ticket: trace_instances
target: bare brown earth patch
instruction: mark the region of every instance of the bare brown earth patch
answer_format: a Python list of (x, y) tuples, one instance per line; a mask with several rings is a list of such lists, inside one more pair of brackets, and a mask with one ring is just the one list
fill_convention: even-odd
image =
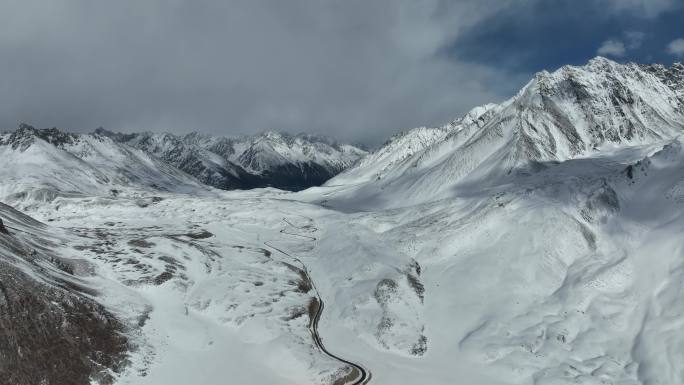
[(121, 370), (126, 363), (127, 339), (123, 334), (124, 326), (100, 305), (82, 295), (40, 283), (0, 260), (0, 383), (16, 385), (83, 385), (90, 384), (91, 378), (99, 380), (101, 384), (109, 384), (113, 382), (112, 374)]

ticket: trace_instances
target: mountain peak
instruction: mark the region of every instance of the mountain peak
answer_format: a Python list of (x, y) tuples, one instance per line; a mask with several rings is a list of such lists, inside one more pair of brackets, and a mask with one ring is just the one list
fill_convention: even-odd
[(9, 145), (16, 150), (24, 151), (34, 143), (36, 139), (42, 140), (57, 147), (72, 143), (79, 137), (75, 134), (66, 132), (55, 127), (52, 128), (38, 129), (26, 123), (20, 123), (16, 130), (4, 138), (0, 144), (5, 145)]
[(603, 56), (596, 56), (588, 61), (586, 67), (593, 68), (603, 68), (615, 66), (620, 64)]
[(376, 185), (381, 190), (390, 184), (403, 186), (407, 201), (414, 197), (433, 197), (440, 192), (452, 191), (454, 186), (465, 181), (480, 185), (513, 174), (531, 172), (535, 165), (568, 160), (599, 151), (602, 146), (628, 146), (648, 144), (674, 137), (684, 132), (684, 99), (681, 92), (684, 87), (684, 76), (679, 65), (668, 68), (655, 67), (651, 70), (633, 63), (620, 64), (603, 57), (596, 57), (583, 66), (565, 66), (553, 72), (541, 71), (514, 97), (498, 105), (488, 105), (474, 109), (463, 117), (454, 121), (442, 131), (435, 128), (418, 128), (392, 140), (356, 166), (330, 181), (330, 185), (362, 182)]
[(684, 86), (684, 77), (678, 77), (670, 69), (653, 74), (634, 63), (621, 64), (598, 55), (583, 66), (565, 66), (551, 73), (541, 72), (526, 88), (526, 94), (515, 97), (515, 110), (507, 112), (520, 122), (514, 130), (518, 143), (526, 149), (517, 154), (524, 160), (561, 160), (573, 157), (608, 143), (640, 143), (670, 137), (684, 128), (684, 117), (681, 112), (684, 107), (684, 99), (677, 97), (677, 90)]

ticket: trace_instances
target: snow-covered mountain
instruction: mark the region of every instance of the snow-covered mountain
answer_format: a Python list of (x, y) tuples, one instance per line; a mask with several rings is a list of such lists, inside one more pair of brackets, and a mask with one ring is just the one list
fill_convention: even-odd
[[(110, 140), (113, 134), (73, 135), (50, 130), (2, 136), (3, 162), (11, 161), (34, 179), (18, 188), (19, 175), (1, 179), (3, 191), (76, 191), (21, 208), (45, 225), (1, 204), (0, 267), (0, 291), (0, 343), (0, 383), (154, 385), (200, 383), (378, 385), (401, 384), (546, 385), (569, 384), (683, 384), (684, 262), (684, 107), (681, 66), (620, 64), (598, 57), (585, 66), (540, 73), (509, 101), (479, 107), (443, 127), (414, 129), (398, 135), (323, 186), (295, 192), (266, 189), (239, 191), (195, 190), (194, 179), (163, 159), (201, 159), (203, 170), (234, 165), (255, 176), (280, 160), (275, 154), (297, 146), (267, 137), (240, 140), (197, 135), (145, 138), (141, 133)], [(53, 370), (61, 364), (59, 350), (24, 354), (13, 340), (17, 322), (26, 346), (40, 346), (24, 331), (37, 329), (28, 311), (17, 321), (4, 307), (37, 302), (53, 315), (44, 325), (87, 317), (86, 340), (70, 351), (66, 381)], [(147, 168), (128, 170), (121, 181), (110, 182), (130, 157), (91, 155), (99, 145), (149, 161)], [(176, 170), (163, 190), (130, 175), (160, 179), (158, 163)], [(69, 324), (50, 330), (49, 338), (76, 339)], [(37, 357), (45, 363), (33, 376), (30, 371)], [(112, 342), (112, 351), (98, 349), (100, 342)], [(28, 371), (17, 372), (3, 362), (15, 363)], [(114, 185), (123, 192), (102, 197)], [(6, 295), (28, 287), (24, 297)], [(46, 288), (59, 288), (59, 294), (44, 295)]]
[(440, 128), (418, 128), (393, 138), (384, 146), (353, 167), (329, 181), (327, 185), (356, 184), (354, 199), (361, 193), (370, 201), (380, 201), (387, 188), (399, 194), (396, 201), (385, 203), (390, 206), (411, 204), (450, 196), (456, 186), (476, 185), (480, 188), (505, 175), (527, 173), (551, 163), (597, 154), (607, 147), (647, 144), (672, 138), (684, 130), (683, 66), (677, 63), (669, 69), (658, 65), (619, 64), (598, 56), (583, 67), (566, 66), (552, 73), (540, 72), (514, 97), (498, 105), (488, 105), (475, 108), (464, 117)]
[(251, 137), (216, 137), (193, 133), (181, 136), (170, 134), (139, 133), (133, 134), (119, 134), (100, 129), (95, 133), (107, 136), (117, 141), (142, 150), (155, 156), (196, 177), (204, 183), (222, 189), (245, 189), (257, 187), (273, 187), (289, 190), (299, 190), (321, 184), (351, 165), (366, 154), (365, 150), (349, 145), (339, 144), (327, 138), (308, 135), (291, 136), (283, 133), (268, 132)]
[(147, 192), (153, 194), (160, 191), (170, 191), (181, 193), (203, 194), (209, 189), (189, 175), (144, 152), (131, 147), (119, 144), (106, 137), (98, 135), (82, 135), (64, 132), (57, 129), (36, 129), (23, 123), (15, 132), (0, 135), (0, 161), (4, 165), (0, 172), (0, 195), (5, 201), (14, 204), (21, 202), (48, 201), (59, 195), (100, 196), (114, 196), (127, 191)]
[[(323, 332), (337, 337), (338, 345), (355, 335), (367, 345), (350, 349), (347, 354), (370, 366), (377, 383), (562, 384), (672, 384), (684, 381), (678, 361), (684, 354), (684, 339), (675, 331), (684, 319), (684, 306), (676, 300), (682, 289), (683, 243), (679, 235), (684, 227), (684, 104), (680, 63), (670, 68), (617, 63), (599, 57), (582, 67), (564, 67), (555, 72), (538, 74), (518, 95), (499, 105), (482, 107), (442, 128), (419, 128), (396, 137), (365, 160), (319, 188), (300, 193), (297, 197), (345, 212), (346, 227), (335, 222), (336, 233), (320, 243), (316, 256), (330, 259), (314, 264), (328, 283), (329, 296), (336, 299), (334, 314)], [(403, 286), (411, 280), (399, 275), (415, 262), (421, 299)], [(411, 341), (421, 346), (419, 358), (413, 358)], [(394, 264), (396, 272), (382, 272), (382, 263)], [(345, 266), (333, 263), (334, 258), (345, 255)]]
[(11, 203), (52, 200), (58, 195), (111, 196), (131, 191), (145, 191), (150, 194), (161, 191), (181, 193), (206, 194), (214, 187), (227, 190), (266, 187), (297, 190), (321, 184), (358, 160), (366, 152), (353, 146), (337, 144), (328, 139), (302, 135), (294, 137), (285, 134), (269, 133), (249, 138), (224, 138), (190, 134), (181, 137), (169, 134), (118, 134), (99, 129), (91, 134), (75, 134), (55, 129), (38, 129), (22, 123), (17, 130), (0, 135), (0, 161), (6, 166), (0, 172), (0, 197)]
[(136, 134), (122, 134), (114, 133), (101, 129), (97, 129), (94, 134), (107, 137), (117, 142), (143, 151), (195, 177), (202, 182), (213, 187), (224, 189), (230, 189), (241, 188), (245, 189), (258, 187), (260, 183), (259, 178), (249, 173), (239, 165), (209, 150), (177, 136), (165, 133), (159, 134), (152, 133)]

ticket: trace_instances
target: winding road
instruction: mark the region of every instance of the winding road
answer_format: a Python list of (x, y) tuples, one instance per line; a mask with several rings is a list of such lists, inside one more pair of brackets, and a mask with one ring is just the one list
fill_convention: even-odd
[[(297, 257), (275, 246), (269, 241), (264, 241), (263, 244), (268, 247), (288, 257), (300, 265), (307, 279), (314, 291), (315, 297), (312, 301), (310, 307), (310, 313), (314, 313), (310, 320), (309, 329), (315, 344), (320, 350), (330, 357), (351, 367), (350, 373), (336, 380), (332, 385), (359, 385), (368, 384), (371, 379), (372, 375), (370, 371), (361, 365), (342, 358), (332, 353), (325, 347), (321, 338), (318, 332), (318, 324), (324, 309), (324, 303), (316, 286), (309, 273), (307, 266)], [(288, 232), (283, 228), (279, 233), (293, 236), (302, 237), (315, 241), (316, 237)], [(304, 226), (298, 227), (284, 217), (283, 221), (289, 226), (299, 230), (310, 228), (309, 226)], [(306, 219), (313, 222), (311, 218)], [(315, 307), (312, 310), (311, 306)]]

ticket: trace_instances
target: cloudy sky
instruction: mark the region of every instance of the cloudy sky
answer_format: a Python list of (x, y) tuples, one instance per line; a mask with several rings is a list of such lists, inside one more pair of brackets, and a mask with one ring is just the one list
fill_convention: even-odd
[(196, 131), (226, 135), (261, 132), (268, 129), (326, 134), (343, 140), (374, 145), (400, 130), (423, 125), (438, 125), (457, 117), (478, 104), (501, 101), (515, 93), (536, 71), (556, 68), (564, 64), (581, 64), (599, 54), (620, 61), (659, 62), (667, 64), (684, 59), (684, 0), (453, 0), (214, 0), (124, 0), (101, 2), (86, 0), (37, 1), (29, 0), (0, 0), (0, 130), (14, 129), (20, 121), (39, 127), (59, 127), (75, 131), (89, 131), (99, 126), (118, 131)]

